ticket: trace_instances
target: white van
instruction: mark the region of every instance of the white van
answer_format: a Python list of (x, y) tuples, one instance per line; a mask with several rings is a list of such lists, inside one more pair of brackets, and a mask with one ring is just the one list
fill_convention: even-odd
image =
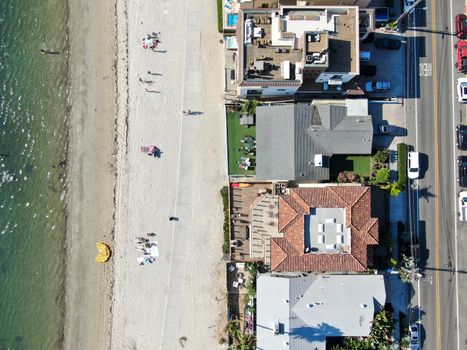
[(419, 152), (408, 152), (408, 177), (411, 179), (417, 179), (419, 176)]
[(360, 55), (360, 60), (361, 62), (365, 62), (370, 61), (371, 57), (371, 52), (367, 51), (360, 51), (359, 57)]

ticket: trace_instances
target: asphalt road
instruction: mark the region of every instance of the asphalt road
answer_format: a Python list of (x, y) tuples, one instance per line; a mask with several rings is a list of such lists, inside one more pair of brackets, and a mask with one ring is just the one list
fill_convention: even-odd
[(421, 153), (422, 178), (413, 182), (411, 193), (412, 206), (411, 221), (419, 243), (417, 253), (420, 257), (419, 264), (423, 277), (414, 282), (411, 321), (421, 321), (423, 349), (466, 349), (467, 343), (465, 302), (462, 297), (467, 289), (466, 274), (466, 260), (461, 256), (467, 247), (467, 227), (459, 226), (457, 211), (457, 194), (460, 190), (456, 181), (457, 175), (456, 160), (459, 153), (455, 144), (455, 129), (466, 109), (457, 102), (455, 94), (455, 80), (460, 76), (454, 66), (456, 57), (453, 45), (458, 41), (454, 34), (454, 15), (464, 12), (464, 2), (460, 0), (428, 0), (419, 6), (409, 18), (407, 35), (409, 43), (407, 59), (408, 68), (407, 72), (408, 96), (406, 108), (408, 136), (407, 141), (417, 151)]

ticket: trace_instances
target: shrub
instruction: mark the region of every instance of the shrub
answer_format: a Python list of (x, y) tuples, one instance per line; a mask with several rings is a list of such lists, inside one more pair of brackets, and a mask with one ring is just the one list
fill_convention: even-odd
[(378, 184), (382, 184), (387, 183), (389, 182), (390, 170), (387, 168), (382, 168), (377, 171), (375, 178), (375, 182)]
[(404, 186), (402, 185), (398, 182), (392, 182), (391, 185), (390, 192), (391, 196), (397, 197), (404, 189)]
[(398, 180), (399, 184), (403, 186), (403, 189), (406, 186), (407, 182), (407, 163), (408, 147), (405, 143), (401, 143), (397, 145), (398, 159)]
[(342, 183), (355, 182), (359, 181), (359, 176), (356, 174), (352, 172), (347, 172), (343, 171), (338, 174), (337, 182)]
[(344, 172), (340, 172), (338, 175), (337, 181), (340, 183), (346, 182), (347, 178), (346, 173)]
[(382, 150), (378, 150), (374, 156), (373, 157), (373, 161), (379, 163), (385, 163), (388, 161), (389, 157), (389, 155), (388, 150), (384, 149)]

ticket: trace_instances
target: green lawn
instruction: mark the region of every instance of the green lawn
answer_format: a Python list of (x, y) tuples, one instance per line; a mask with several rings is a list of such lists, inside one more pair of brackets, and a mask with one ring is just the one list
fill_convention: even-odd
[(246, 155), (242, 149), (243, 144), (241, 143), (241, 139), (248, 135), (256, 138), (256, 126), (251, 126), (247, 128), (240, 125), (240, 120), (238, 116), (234, 113), (227, 113), (227, 131), (228, 153), (229, 171), (229, 175), (255, 175), (254, 167), (247, 170), (241, 169), (236, 162), (239, 161), (241, 156), (249, 157), (253, 165), (257, 164), (255, 156)]
[(332, 180), (336, 180), (338, 175), (342, 171), (350, 171), (355, 173), (361, 176), (370, 176), (370, 171), (371, 155), (333, 155), (330, 159), (330, 176)]

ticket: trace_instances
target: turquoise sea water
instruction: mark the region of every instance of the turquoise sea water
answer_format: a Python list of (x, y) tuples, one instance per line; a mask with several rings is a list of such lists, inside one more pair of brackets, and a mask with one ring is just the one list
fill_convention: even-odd
[[(14, 1), (0, 1), (0, 349), (60, 349), (63, 323), (64, 244), (66, 220), (64, 196), (64, 165), (67, 137), (67, 86), (66, 37), (67, 4), (65, 0), (18, 0)], [(62, 55), (47, 55), (40, 53), (41, 47), (61, 51)]]

